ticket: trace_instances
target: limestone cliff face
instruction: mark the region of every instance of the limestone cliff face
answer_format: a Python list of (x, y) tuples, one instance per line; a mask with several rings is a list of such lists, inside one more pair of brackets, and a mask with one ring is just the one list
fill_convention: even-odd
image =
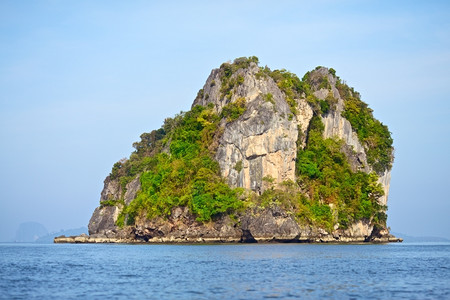
[[(205, 106), (212, 103), (219, 114), (225, 105), (240, 98), (245, 98), (247, 107), (245, 113), (233, 122), (223, 122), (224, 130), (219, 142), (216, 158), (220, 165), (222, 176), (227, 179), (229, 184), (234, 187), (241, 187), (261, 193), (265, 189), (262, 178), (271, 177), (278, 183), (288, 180), (295, 181), (295, 163), (299, 133), (304, 137), (310, 120), (313, 114), (311, 109), (303, 99), (299, 100), (299, 108), (300, 114), (296, 117), (292, 115), (284, 93), (280, 89), (272, 78), (262, 76), (258, 78), (256, 74), (261, 70), (255, 63), (251, 63), (249, 68), (239, 70), (231, 76), (231, 81), (239, 77), (243, 78), (242, 82), (235, 90), (230, 99), (219, 93), (223, 78), (220, 69), (214, 69), (203, 87), (203, 95), (194, 100), (194, 106), (199, 104)], [(266, 96), (271, 94), (269, 101)]]
[[(328, 68), (319, 68), (309, 73), (311, 93), (318, 99), (324, 100), (330, 97), (335, 101), (327, 113), (319, 113), (305, 93), (295, 93), (295, 99), (288, 99), (288, 95), (272, 77), (261, 73), (262, 69), (254, 62), (250, 62), (246, 67), (236, 69), (230, 74), (226, 74), (223, 68), (213, 70), (193, 103), (193, 107), (197, 105), (212, 107), (218, 115), (232, 103), (245, 101), (245, 111), (235, 119), (222, 118), (219, 125), (220, 134), (216, 134), (214, 158), (218, 162), (222, 176), (231, 187), (241, 187), (258, 195), (283, 183), (288, 182), (296, 183), (296, 163), (298, 150), (304, 148), (307, 142), (309, 126), (314, 115), (319, 116), (324, 126), (323, 137), (344, 140), (341, 151), (345, 153), (353, 171), (373, 172), (367, 161), (366, 151), (350, 122), (342, 116), (345, 106), (337, 87), (337, 78)], [(89, 236), (84, 242), (247, 242), (270, 241), (323, 242), (338, 242), (397, 241), (386, 229), (374, 226), (371, 219), (360, 219), (342, 228), (336, 223), (333, 230), (316, 227), (310, 224), (299, 222), (294, 213), (278, 204), (263, 208), (251, 206), (244, 211), (237, 213), (233, 218), (225, 214), (218, 215), (213, 222), (203, 223), (196, 220), (196, 216), (186, 207), (172, 207), (167, 217), (146, 218), (145, 212), (135, 217), (134, 225), (119, 227), (117, 223), (120, 214), (134, 200), (141, 190), (140, 174), (123, 187), (118, 178), (112, 179), (109, 175), (105, 180), (99, 206), (95, 210), (89, 223)], [(389, 190), (390, 172), (388, 168), (378, 179), (386, 193), (378, 199), (379, 204), (386, 205)], [(333, 209), (333, 204), (328, 204), (336, 219), (338, 214)], [(324, 77), (329, 84), (322, 85)]]

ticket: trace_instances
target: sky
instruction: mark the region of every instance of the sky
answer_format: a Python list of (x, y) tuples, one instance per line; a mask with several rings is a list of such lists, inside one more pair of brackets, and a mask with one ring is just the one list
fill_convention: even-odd
[(141, 133), (160, 128), (165, 118), (190, 109), (192, 102), (213, 68), (219, 67), (221, 63), (243, 56), (258, 56), (261, 65), (276, 69), (285, 68), (301, 77), (308, 71), (320, 65), (334, 68), (338, 76), (361, 93), (363, 99), (374, 111), (374, 116), (388, 126), (394, 138), (395, 156), (388, 203), (388, 224), (393, 231), (413, 236), (437, 236), (450, 238), (450, 174), (450, 92), (450, 5), (448, 1), (85, 1), (59, 1), (53, 0), (31, 1), (0, 0), (0, 241), (11, 241), (21, 223), (31, 221), (42, 223), (50, 232), (87, 226), (93, 211), (98, 205), (104, 180), (115, 162), (131, 154), (133, 142), (138, 141)]

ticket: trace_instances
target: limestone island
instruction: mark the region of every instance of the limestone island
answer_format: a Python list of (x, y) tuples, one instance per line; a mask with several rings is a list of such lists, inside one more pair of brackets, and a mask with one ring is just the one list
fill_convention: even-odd
[(332, 68), (319, 67), (305, 74), (302, 79), (285, 69), (273, 71), (267, 67), (260, 67), (258, 57), (236, 58), (213, 70), (194, 100), (191, 110), (166, 119), (161, 128), (141, 135), (141, 140), (133, 144), (135, 150), (130, 156), (115, 163), (110, 174), (105, 179), (99, 207), (95, 209), (88, 225), (89, 235), (55, 238), (54, 243), (234, 243), (239, 242), (384, 243), (402, 241), (389, 233), (386, 210), (394, 151), (392, 138), (387, 126), (375, 119), (370, 108), (361, 99), (360, 94), (338, 77)]

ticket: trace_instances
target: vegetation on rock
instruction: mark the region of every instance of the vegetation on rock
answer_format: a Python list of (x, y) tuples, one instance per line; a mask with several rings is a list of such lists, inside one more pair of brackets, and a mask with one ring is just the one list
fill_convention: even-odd
[[(122, 211), (117, 221), (118, 226), (133, 225), (138, 217), (144, 215), (148, 218), (169, 216), (174, 207), (187, 206), (200, 222), (207, 222), (222, 214), (232, 214), (253, 207), (264, 208), (273, 205), (281, 206), (295, 217), (298, 223), (318, 226), (330, 232), (337, 228), (347, 229), (355, 221), (365, 219), (382, 227), (386, 226), (386, 207), (382, 207), (377, 201), (384, 193), (377, 176), (391, 167), (393, 156), (392, 139), (387, 127), (373, 117), (371, 109), (360, 99), (359, 94), (345, 84), (337, 77), (336, 87), (344, 101), (345, 108), (342, 114), (351, 124), (365, 148), (368, 162), (375, 172), (352, 171), (348, 159), (342, 150), (344, 146), (343, 140), (323, 138), (324, 126), (320, 117), (336, 109), (337, 100), (333, 96), (328, 75), (313, 79), (309, 71), (301, 80), (294, 74), (283, 69), (272, 71), (267, 66), (254, 75), (258, 79), (272, 78), (283, 93), (292, 113), (289, 120), (298, 114), (298, 99), (306, 99), (314, 113), (307, 132), (306, 147), (297, 142), (296, 182), (286, 181), (279, 185), (275, 184), (273, 178), (263, 178), (269, 187), (259, 196), (255, 193), (247, 193), (245, 198), (243, 189), (229, 187), (221, 176), (218, 162), (213, 159), (217, 146), (217, 141), (224, 129), (219, 126), (221, 120), (232, 122), (238, 119), (246, 111), (246, 99), (241, 97), (225, 105), (219, 114), (215, 113), (212, 103), (206, 107), (196, 106), (189, 111), (166, 119), (162, 128), (141, 135), (141, 140), (133, 144), (135, 150), (129, 158), (116, 163), (111, 171), (110, 179), (119, 181), (124, 194), (128, 183), (140, 174), (141, 189), (134, 200), (127, 206), (123, 200), (102, 201), (101, 206), (121, 205)], [(233, 76), (238, 70), (248, 68), (252, 62), (258, 64), (258, 57), (237, 58), (233, 63), (225, 63), (220, 66), (221, 96), (231, 99), (234, 87), (244, 83), (245, 79), (242, 75)], [(330, 89), (328, 96), (323, 101), (313, 95), (312, 89)], [(262, 95), (264, 100), (275, 105), (272, 93)], [(238, 173), (244, 168), (241, 160), (233, 166)], [(335, 70), (329, 69), (330, 76), (335, 76)], [(204, 96), (201, 89), (198, 97)], [(212, 81), (210, 87), (217, 83)]]
[(233, 63), (224, 63), (220, 66), (220, 70), (222, 74), (221, 82), (222, 81), (220, 92), (222, 96), (228, 98), (226, 99), (231, 99), (233, 92), (234, 87), (240, 85), (244, 83), (244, 78), (241, 74), (234, 78), (231, 76), (238, 71), (237, 70), (241, 69), (245, 69), (249, 67), (252, 62), (258, 64), (259, 60), (256, 56), (253, 56), (248, 58), (244, 57), (238, 58), (233, 61)]
[(229, 122), (233, 121), (237, 119), (245, 112), (246, 108), (246, 102), (245, 98), (241, 97), (235, 100), (235, 102), (231, 102), (226, 105), (222, 108), (221, 116), (222, 118), (226, 118), (228, 122)]
[[(136, 150), (127, 161), (115, 165), (111, 174), (111, 178), (118, 178), (122, 181), (129, 182), (139, 172), (140, 174), (141, 190), (133, 201), (123, 209), (118, 221), (118, 225), (132, 225), (138, 215), (145, 211), (147, 218), (170, 215), (172, 208), (178, 206), (188, 206), (197, 217), (198, 221), (209, 221), (215, 216), (222, 213), (230, 213), (242, 207), (242, 202), (237, 198), (242, 189), (231, 189), (220, 176), (218, 163), (212, 157), (212, 151), (209, 147), (218, 133), (217, 128), (219, 118), (211, 108), (196, 106), (191, 111), (177, 115), (174, 119), (166, 119), (163, 128), (157, 132), (164, 132), (164, 135), (142, 134), (140, 143), (135, 143)], [(148, 142), (147, 136), (159, 137)], [(162, 149), (156, 153), (154, 149)]]
[(393, 140), (387, 126), (384, 125), (373, 117), (372, 111), (367, 104), (361, 101), (359, 93), (354, 91), (354, 89), (349, 87), (339, 79), (336, 85), (342, 98), (344, 99), (345, 109), (342, 114), (351, 124), (353, 129), (357, 132), (359, 140), (361, 141), (365, 148), (368, 162), (376, 172), (380, 174), (387, 170), (391, 170), (393, 159)]
[[(341, 228), (345, 228), (353, 222), (362, 219), (367, 219), (376, 224), (385, 225), (384, 207), (381, 207), (377, 200), (384, 192), (381, 186), (377, 181), (378, 177), (375, 173), (353, 172), (345, 155), (342, 151), (343, 141), (329, 138), (323, 139), (323, 125), (320, 119), (316, 116), (311, 120), (306, 147), (298, 150), (296, 170), (297, 172), (299, 185), (308, 197), (307, 205), (310, 209), (311, 219), (317, 220), (328, 228), (332, 228), (337, 222)], [(333, 212), (328, 209), (332, 206)]]

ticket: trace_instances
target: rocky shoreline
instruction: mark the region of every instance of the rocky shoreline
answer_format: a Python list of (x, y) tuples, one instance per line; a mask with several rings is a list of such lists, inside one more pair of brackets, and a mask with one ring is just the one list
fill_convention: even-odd
[(109, 243), (126, 244), (216, 244), (225, 243), (229, 244), (238, 243), (310, 243), (319, 244), (323, 243), (342, 244), (377, 244), (402, 242), (404, 240), (391, 235), (369, 240), (363, 237), (343, 237), (339, 238), (329, 237), (311, 237), (299, 238), (288, 240), (280, 240), (275, 238), (271, 239), (266, 238), (256, 239), (253, 241), (246, 241), (241, 238), (204, 238), (200, 237), (196, 238), (188, 238), (160, 237), (155, 237), (148, 240), (123, 238), (94, 237), (84, 234), (77, 236), (60, 236), (54, 238), (54, 243), (63, 244), (105, 244)]
[(228, 243), (353, 243), (380, 243), (401, 242), (402, 240), (390, 234), (387, 229), (374, 226), (369, 220), (365, 219), (353, 223), (345, 229), (334, 228), (331, 232), (309, 224), (299, 224), (293, 216), (278, 206), (273, 206), (265, 209), (259, 208), (250, 209), (238, 215), (233, 219), (228, 215), (222, 215), (213, 221), (205, 223), (197, 221), (195, 215), (186, 207), (175, 207), (167, 218), (159, 217), (148, 219), (143, 215), (137, 218), (134, 225), (130, 226), (119, 227), (115, 223), (114, 213), (110, 211), (114, 207), (104, 207), (96, 209), (89, 223), (89, 235), (84, 234), (70, 237), (62, 236), (54, 238), (54, 243), (116, 243), (139, 244), (145, 243), (156, 244), (165, 243), (169, 244)]

